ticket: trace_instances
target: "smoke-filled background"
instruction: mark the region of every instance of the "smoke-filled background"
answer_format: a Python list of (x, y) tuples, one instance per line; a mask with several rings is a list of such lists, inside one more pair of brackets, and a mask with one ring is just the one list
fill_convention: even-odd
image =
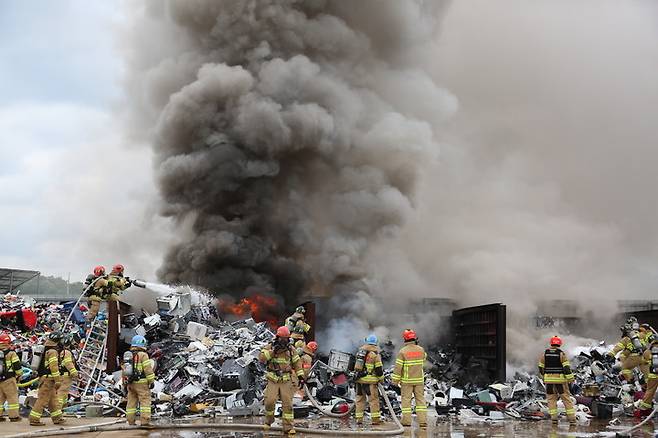
[[(658, 154), (654, 109), (658, 103), (656, 6), (647, 1), (454, 2), (371, 1), (337, 2), (319, 1), (203, 1), (151, 2), (138, 11), (127, 40), (131, 132), (145, 134), (155, 153), (155, 179), (161, 195), (160, 213), (176, 221), (178, 241), (168, 249), (158, 274), (164, 281), (200, 284), (221, 293), (241, 294), (248, 287), (280, 293), (290, 303), (307, 290), (333, 294), (337, 317), (324, 338), (331, 346), (372, 330), (395, 337), (409, 322), (420, 328), (423, 339), (437, 339), (435, 315), (410, 314), (407, 304), (412, 297), (450, 297), (464, 305), (505, 302), (515, 323), (508, 336), (508, 353), (513, 360), (529, 358), (542, 349), (546, 333), (526, 331), (539, 299), (578, 299), (596, 324), (616, 310), (614, 299), (652, 297), (656, 280), (657, 206), (652, 200)], [(614, 336), (614, 326), (600, 335)]]
[[(200, 284), (218, 293), (241, 294), (253, 288), (276, 292), (293, 305), (300, 294), (311, 290), (333, 294), (339, 289), (350, 295), (374, 280), (367, 261), (373, 246), (396, 235), (411, 215), (421, 171), (437, 157), (439, 149), (431, 124), (455, 112), (457, 99), (433, 82), (425, 71), (409, 60), (419, 56), (430, 56), (443, 3), (364, 1), (357, 5), (328, 1), (241, 1), (150, 2), (136, 33), (144, 48), (133, 55), (137, 66), (135, 85), (144, 106), (152, 109), (152, 141), (156, 156), (156, 180), (162, 196), (162, 214), (173, 217), (180, 225), (181, 239), (168, 252), (158, 274), (165, 282)], [(139, 66), (152, 52), (151, 44), (174, 39), (177, 46)]]

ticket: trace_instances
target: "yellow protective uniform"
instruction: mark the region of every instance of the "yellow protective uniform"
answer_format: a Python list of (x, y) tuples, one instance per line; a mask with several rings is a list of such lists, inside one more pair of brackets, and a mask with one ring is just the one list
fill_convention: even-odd
[[(141, 424), (143, 426), (149, 425), (151, 414), (151, 401), (150, 386), (155, 380), (155, 375), (153, 369), (152, 363), (147, 353), (142, 348), (132, 347), (131, 349), (134, 355), (133, 366), (134, 380), (127, 385), (128, 393), (126, 409), (126, 416), (128, 424), (135, 425), (136, 415), (139, 411)], [(136, 408), (139, 401), (139, 409)]]
[(292, 406), (292, 400), (294, 392), (293, 381), (293, 374), (300, 378), (304, 377), (301, 359), (292, 345), (288, 345), (287, 348), (276, 348), (271, 344), (261, 350), (259, 357), (260, 362), (266, 365), (266, 373), (267, 385), (264, 396), (265, 400), (265, 408), (266, 414), (265, 423), (270, 426), (274, 421), (274, 412), (276, 401), (281, 400), (283, 412), (282, 417), (283, 429), (284, 433), (289, 433), (294, 431), (294, 418)]
[[(647, 387), (644, 397), (639, 404), (640, 409), (644, 410), (648, 410), (652, 408), (653, 401), (656, 391), (658, 388), (658, 375), (651, 365), (652, 363), (652, 354), (651, 347), (643, 352), (643, 363), (646, 367), (648, 371), (646, 375)], [(657, 344), (653, 344), (649, 347), (655, 346)]]
[(63, 410), (66, 406), (70, 389), (73, 381), (78, 378), (78, 370), (76, 369), (72, 351), (65, 349), (59, 353), (60, 369), (60, 373), (62, 376), (62, 382), (57, 392), (57, 397), (60, 404), (58, 409)]
[(570, 422), (575, 423), (575, 409), (569, 389), (569, 383), (573, 381), (575, 377), (572, 372), (569, 361), (564, 352), (557, 348), (549, 348), (540, 357), (538, 365), (540, 374), (543, 376), (544, 383), (546, 387), (547, 400), (549, 415), (554, 422), (558, 422), (558, 414), (557, 403), (558, 399), (562, 400), (565, 408), (566, 414)]
[(59, 355), (57, 349), (45, 347), (47, 348), (42, 359), (44, 362), (42, 371), (40, 371), (40, 378), (37, 399), (33, 408), (30, 413), (30, 425), (43, 425), (41, 419), (44, 407), (48, 406), (53, 423), (58, 424), (63, 422), (62, 412), (59, 408), (59, 402), (57, 398), (57, 392), (61, 385), (61, 377), (59, 365)]
[(22, 376), (22, 369), (20, 360), (15, 352), (11, 350), (8, 344), (2, 344), (4, 355), (4, 372), (0, 377), (0, 418), (3, 413), (5, 400), (7, 403), (7, 412), (8, 416), (12, 421), (16, 421), (20, 420), (19, 411), (19, 396), (17, 384), (17, 377)]
[(402, 416), (401, 423), (405, 426), (411, 426), (412, 410), (411, 404), (412, 398), (415, 399), (416, 409), (416, 413), (419, 425), (424, 428), (427, 424), (427, 406), (424, 393), (424, 363), (427, 356), (423, 348), (414, 341), (407, 341), (401, 349), (397, 356), (394, 371), (390, 378), (395, 385), (400, 384), (401, 390), (401, 406)]
[[(627, 382), (631, 382), (634, 380), (633, 371), (638, 366), (643, 374), (647, 377), (648, 369), (642, 358), (641, 353), (637, 352), (631, 340), (628, 336), (624, 336), (613, 348), (608, 354), (615, 356), (619, 353), (621, 353), (619, 357), (622, 367), (621, 374)], [(649, 334), (648, 332), (640, 332), (639, 335), (640, 342), (646, 347)]]
[(285, 324), (289, 329), (291, 334), (291, 338), (295, 341), (300, 340), (305, 341), (306, 333), (310, 332), (311, 326), (305, 322), (305, 317), (303, 313), (296, 312), (285, 320)]
[(378, 425), (381, 421), (381, 417), (378, 387), (378, 383), (383, 380), (383, 366), (379, 348), (374, 345), (367, 344), (360, 347), (360, 350), (368, 351), (365, 357), (364, 370), (365, 375), (361, 376), (356, 381), (355, 419), (359, 424), (363, 420), (366, 403), (369, 403), (372, 423)]

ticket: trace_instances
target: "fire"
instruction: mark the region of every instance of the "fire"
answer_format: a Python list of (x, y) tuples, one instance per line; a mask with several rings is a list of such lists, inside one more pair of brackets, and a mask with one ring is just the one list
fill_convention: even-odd
[(279, 316), (281, 304), (277, 297), (258, 294), (254, 294), (243, 298), (236, 302), (231, 300), (220, 299), (218, 302), (218, 308), (221, 315), (233, 315), (240, 318), (252, 317), (256, 322), (261, 322), (266, 321), (271, 327), (276, 327), (279, 322)]

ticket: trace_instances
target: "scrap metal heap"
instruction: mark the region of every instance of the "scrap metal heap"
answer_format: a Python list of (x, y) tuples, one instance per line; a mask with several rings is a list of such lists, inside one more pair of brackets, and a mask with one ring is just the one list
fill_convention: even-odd
[[(156, 359), (155, 414), (161, 417), (232, 415), (257, 415), (262, 413), (263, 392), (265, 385), (264, 370), (258, 361), (259, 350), (275, 338), (270, 323), (248, 319), (229, 321), (219, 316), (215, 303), (210, 299), (193, 300), (189, 292), (178, 292), (158, 299), (158, 313), (125, 314), (122, 319), (120, 354), (134, 334), (143, 334), (149, 341), (149, 357)], [(426, 399), (440, 417), (451, 417), (464, 423), (495, 422), (510, 420), (537, 420), (546, 418), (545, 390), (540, 377), (529, 373), (518, 373), (509, 382), (490, 382), (487, 377), (485, 361), (461, 356), (448, 346), (428, 348), (429, 371), (426, 378)], [(577, 418), (582, 423), (593, 417), (605, 419), (624, 414), (631, 415), (636, 401), (643, 395), (640, 384), (630, 385), (619, 379), (619, 370), (604, 359), (606, 348), (600, 344), (579, 348), (580, 353), (571, 360), (576, 379), (573, 392), (577, 402)], [(0, 328), (9, 332), (15, 340), (14, 345), (24, 364), (25, 375), (21, 379), (21, 404), (25, 409), (34, 401), (36, 376), (29, 368), (31, 347), (37, 343), (41, 335), (59, 329), (71, 311), (71, 305), (41, 304), (12, 295), (0, 296)], [(319, 355), (309, 386), (316, 399), (333, 413), (347, 413), (353, 404), (354, 390), (351, 368), (355, 357), (349, 353), (331, 351), (329, 355)], [(111, 374), (101, 373), (101, 383), (93, 396), (82, 397), (84, 401), (94, 400), (117, 406), (121, 404), (122, 383), (120, 371)], [(395, 412), (399, 414), (399, 389), (390, 384), (394, 347), (390, 341), (382, 345), (382, 355), (386, 368), (383, 385)], [(316, 415), (311, 403), (300, 394), (295, 399), (294, 410), (296, 418)], [(77, 310), (73, 314), (74, 329), (83, 332), (84, 316)], [(76, 412), (83, 408), (74, 405), (66, 409), (70, 412)], [(36, 315), (36, 322), (28, 324), (32, 314)]]

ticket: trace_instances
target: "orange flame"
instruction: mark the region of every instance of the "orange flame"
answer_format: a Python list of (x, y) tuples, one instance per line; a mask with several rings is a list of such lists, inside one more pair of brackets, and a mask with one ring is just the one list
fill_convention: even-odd
[(276, 297), (256, 294), (243, 298), (236, 302), (232, 302), (222, 299), (218, 300), (218, 307), (221, 314), (226, 315), (231, 315), (242, 318), (252, 317), (257, 322), (261, 322), (266, 321), (271, 327), (277, 327), (279, 320), (280, 302)]

